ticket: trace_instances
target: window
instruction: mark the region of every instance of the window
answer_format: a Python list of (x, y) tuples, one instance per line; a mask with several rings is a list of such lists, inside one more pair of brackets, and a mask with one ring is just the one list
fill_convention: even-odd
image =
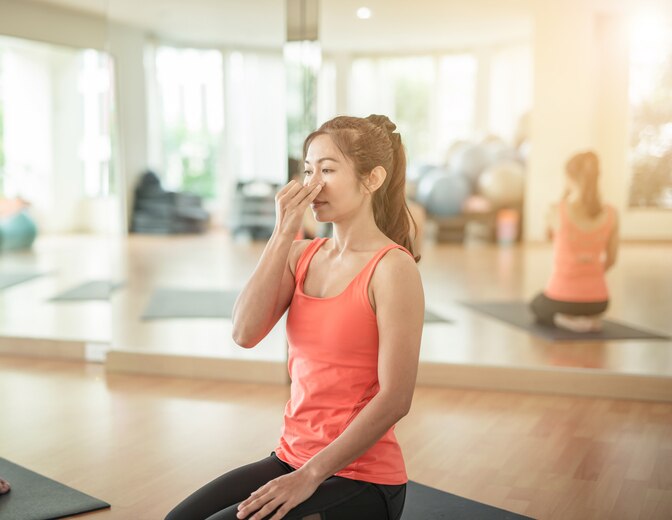
[(169, 189), (193, 192), (206, 198), (214, 198), (217, 190), (217, 160), (224, 124), (223, 93), (223, 65), (222, 54), (215, 50), (185, 49), (162, 46), (155, 50), (155, 78), (158, 97), (157, 118), (153, 123), (158, 130), (158, 135), (150, 136), (150, 141), (158, 137), (161, 142), (153, 148), (158, 150), (158, 161), (165, 186)]
[(630, 57), (630, 87), (629, 94), (631, 109), (630, 154), (632, 174), (629, 197), (630, 206), (667, 208), (672, 210), (672, 34), (656, 20), (644, 20), (639, 22), (633, 28)]
[(434, 58), (426, 56), (416, 57), (362, 58), (353, 60), (349, 85), (348, 112), (356, 116), (365, 117), (372, 113), (385, 114), (396, 124), (405, 144), (409, 160), (425, 160), (432, 155), (433, 149), (431, 134), (432, 119), (431, 115), (433, 87), (435, 78)]

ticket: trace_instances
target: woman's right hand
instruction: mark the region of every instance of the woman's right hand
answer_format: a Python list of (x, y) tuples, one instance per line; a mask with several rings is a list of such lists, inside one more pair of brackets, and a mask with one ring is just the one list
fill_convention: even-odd
[(277, 233), (290, 236), (294, 239), (301, 226), (305, 211), (313, 200), (317, 197), (323, 187), (323, 183), (314, 183), (304, 186), (293, 179), (277, 193), (275, 197), (276, 205), (276, 222), (275, 229)]

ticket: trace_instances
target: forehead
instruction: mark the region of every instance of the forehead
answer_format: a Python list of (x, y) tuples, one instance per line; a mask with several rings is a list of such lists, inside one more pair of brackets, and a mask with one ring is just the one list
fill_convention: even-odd
[(321, 134), (314, 138), (311, 142), (306, 153), (306, 162), (314, 162), (324, 157), (330, 157), (339, 160), (343, 160), (343, 155), (332, 139), (329, 135)]

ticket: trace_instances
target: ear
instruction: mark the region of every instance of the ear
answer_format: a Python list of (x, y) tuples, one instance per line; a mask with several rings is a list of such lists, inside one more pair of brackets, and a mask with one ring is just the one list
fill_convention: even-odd
[(371, 172), (367, 179), (366, 184), (370, 192), (374, 192), (382, 186), (386, 178), (387, 174), (385, 168), (381, 166), (376, 166)]

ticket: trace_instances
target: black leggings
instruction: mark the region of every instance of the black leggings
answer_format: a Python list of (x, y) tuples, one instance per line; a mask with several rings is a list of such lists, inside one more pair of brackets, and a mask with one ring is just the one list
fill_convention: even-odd
[[(311, 497), (288, 512), (284, 519), (289, 520), (300, 520), (311, 515), (319, 515), (320, 520), (398, 520), (401, 516), (405, 500), (406, 484), (398, 485), (383, 485), (354, 480), (336, 476), (332, 476), (323, 482)], [(179, 504), (167, 515), (166, 520), (240, 520), (236, 518), (238, 504), (249, 497), (251, 493), (271, 480), (294, 471), (292, 467), (279, 459), (273, 451), (269, 457), (233, 470), (219, 477), (195, 492)]]
[(598, 315), (606, 311), (609, 301), (591, 302), (568, 302), (555, 300), (548, 297), (543, 293), (540, 293), (534, 298), (530, 304), (530, 308), (538, 321), (546, 325), (554, 326), (554, 315), (560, 313), (575, 316), (589, 316)]

